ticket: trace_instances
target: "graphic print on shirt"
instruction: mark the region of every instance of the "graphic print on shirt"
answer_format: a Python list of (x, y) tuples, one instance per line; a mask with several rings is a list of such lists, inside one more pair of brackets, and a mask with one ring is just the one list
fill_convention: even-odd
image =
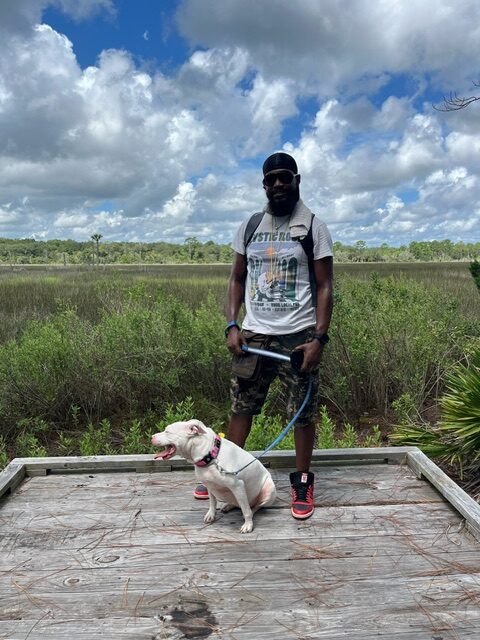
[(252, 310), (264, 312), (269, 310), (277, 312), (290, 311), (299, 307), (299, 303), (297, 290), (299, 266), (299, 251), (304, 252), (300, 244), (296, 241), (291, 239), (289, 232), (256, 232), (252, 238), (249, 248), (247, 260), (250, 277), (249, 297)]

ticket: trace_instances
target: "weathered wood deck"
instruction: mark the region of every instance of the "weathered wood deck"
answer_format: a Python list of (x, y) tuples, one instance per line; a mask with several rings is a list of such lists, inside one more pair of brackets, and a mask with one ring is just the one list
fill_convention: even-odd
[(275, 507), (256, 513), (254, 533), (242, 536), (238, 530), (242, 521), (240, 512), (222, 513), (213, 525), (203, 525), (206, 503), (193, 500), (194, 473), (182, 461), (152, 462), (151, 456), (75, 459), (22, 459), (14, 461), (0, 477), (0, 495), (9, 493), (0, 502), (0, 638), (11, 640), (95, 640), (150, 640), (190, 638), (253, 639), (303, 639), (326, 638), (414, 640), (478, 639), (480, 635), (480, 508), (415, 448), (371, 450), (318, 451), (315, 456), (317, 510), (312, 518), (302, 523), (290, 517), (288, 471), (293, 459), (289, 453), (272, 454), (266, 458), (280, 494)]

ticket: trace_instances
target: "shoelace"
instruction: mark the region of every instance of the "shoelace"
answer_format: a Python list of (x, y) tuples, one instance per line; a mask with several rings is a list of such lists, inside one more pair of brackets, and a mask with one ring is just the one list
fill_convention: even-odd
[(302, 483), (292, 488), (293, 497), (294, 501), (302, 502), (306, 502), (308, 499), (312, 500), (313, 490), (313, 485), (308, 485)]

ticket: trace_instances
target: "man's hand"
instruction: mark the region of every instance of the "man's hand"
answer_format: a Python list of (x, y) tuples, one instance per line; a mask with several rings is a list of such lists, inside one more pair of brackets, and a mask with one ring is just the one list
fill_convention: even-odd
[(227, 337), (227, 347), (230, 352), (235, 355), (246, 355), (242, 349), (242, 345), (248, 344), (243, 335), (239, 329), (234, 326), (229, 331)]
[(314, 339), (313, 341), (300, 345), (294, 350), (302, 350), (304, 353), (304, 360), (302, 366), (299, 371), (302, 373), (308, 373), (314, 370), (319, 365), (321, 358), (323, 352), (324, 346), (319, 340)]

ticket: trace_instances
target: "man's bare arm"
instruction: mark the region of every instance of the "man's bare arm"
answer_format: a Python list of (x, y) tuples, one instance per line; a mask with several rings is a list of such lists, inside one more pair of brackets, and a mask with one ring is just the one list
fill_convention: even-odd
[[(333, 258), (330, 256), (318, 260), (314, 260), (313, 264), (316, 283), (316, 324), (315, 331), (321, 333), (327, 333), (331, 318), (333, 306)], [(313, 370), (319, 365), (324, 346), (319, 340), (314, 340), (298, 347), (304, 351), (304, 361), (301, 370), (303, 372), (308, 372)]]
[[(245, 297), (245, 287), (247, 272), (247, 265), (246, 256), (238, 253), (234, 251), (234, 257), (227, 294), (227, 322), (236, 321)], [(243, 354), (241, 347), (245, 342), (240, 332), (236, 327), (232, 327), (228, 333), (227, 340), (227, 346), (230, 351), (238, 355)]]
[(316, 331), (322, 333), (327, 333), (331, 320), (333, 305), (333, 258), (329, 256), (313, 262), (317, 290), (316, 295)]

